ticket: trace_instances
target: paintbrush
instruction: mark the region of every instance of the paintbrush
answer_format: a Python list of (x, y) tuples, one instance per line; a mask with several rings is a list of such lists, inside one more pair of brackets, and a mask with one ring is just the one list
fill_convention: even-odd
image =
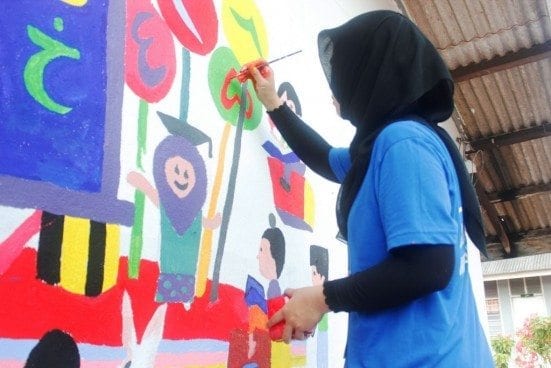
[(244, 64), (239, 73), (231, 78), (237, 78), (240, 83), (244, 83), (247, 79), (253, 79), (249, 71), (249, 67), (252, 66), (256, 67), (261, 73), (263, 68), (273, 63), (281, 60), (296, 54), (302, 52), (302, 50), (298, 50), (293, 52), (277, 58), (270, 61), (265, 61), (264, 59), (260, 59)]

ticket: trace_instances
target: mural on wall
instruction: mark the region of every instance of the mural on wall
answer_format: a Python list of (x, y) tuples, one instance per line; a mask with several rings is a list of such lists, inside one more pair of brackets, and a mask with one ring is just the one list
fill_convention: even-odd
[(24, 0), (15, 2), (2, 2), (1, 9), (5, 16), (0, 28), (3, 34), (0, 61), (3, 66), (1, 87), (3, 100), (0, 106), (2, 144), (0, 148), (0, 204), (20, 208), (39, 208), (54, 213), (92, 219), (96, 221), (129, 225), (132, 220), (132, 203), (116, 199), (119, 184), (120, 120), (122, 97), (121, 60), (106, 57), (108, 48), (122, 48), (122, 43), (118, 42), (121, 30), (117, 23), (108, 25), (108, 0), (95, 1), (79, 7), (58, 2), (47, 3)]
[[(322, 285), (328, 279), (329, 267), (329, 258), (327, 249), (318, 245), (310, 245), (310, 261), (312, 284), (314, 286)], [(320, 368), (324, 368), (328, 367), (328, 350), (329, 346), (328, 341), (328, 315), (326, 314), (318, 324), (315, 332), (317, 360), (316, 361), (316, 367)]]
[[(256, 366), (260, 367), (281, 366), (290, 366), (290, 351), (287, 344), (279, 342), (272, 342), (266, 325), (268, 318), (267, 300), (283, 295), (278, 280), (285, 264), (285, 239), (281, 230), (275, 226), (275, 217), (270, 213), (269, 220), (271, 226), (262, 233), (257, 255), (259, 272), (269, 283), (267, 293), (259, 281), (249, 274), (245, 287), (245, 298), (249, 311), (249, 327), (247, 331), (235, 331), (230, 342), (230, 350), (228, 360), (228, 367)], [(282, 358), (289, 358), (287, 364), (282, 364)]]
[(243, 130), (254, 130), (260, 122), (262, 107), (255, 95), (248, 91), (246, 82), (240, 85), (237, 79), (235, 78), (242, 65), (252, 60), (266, 57), (268, 53), (267, 38), (263, 20), (255, 4), (250, 0), (245, 1), (226, 0), (222, 1), (222, 20), (225, 34), (232, 48), (220, 47), (213, 53), (209, 66), (209, 86), (213, 100), (222, 118), (229, 124), (234, 125), (236, 129), (233, 145), (234, 149), (226, 198), (224, 205), (222, 221), (213, 273), (213, 285), (211, 293), (211, 300), (215, 301), (218, 297), (218, 286), (228, 227), (233, 205)]
[(119, 230), (117, 226), (79, 218), (75, 218), (43, 212), (42, 215), (36, 265), (38, 278), (51, 285), (58, 285), (70, 292), (83, 295), (92, 296), (98, 295), (114, 286), (116, 282), (119, 259)]
[[(175, 48), (170, 30), (150, 1), (146, 0), (126, 1), (125, 68), (125, 79), (127, 84), (136, 95), (140, 97), (138, 118), (136, 168), (142, 172), (144, 171), (142, 160), (147, 146), (148, 108), (150, 102), (156, 102), (165, 97), (174, 81), (176, 66)], [(134, 278), (138, 277), (143, 243), (143, 228), (145, 204), (145, 193), (137, 189), (134, 194), (134, 219), (129, 256), (129, 276)]]
[(130, 172), (127, 179), (130, 184), (143, 192), (160, 211), (161, 225), (161, 239), (160, 272), (157, 288), (156, 302), (178, 302), (191, 303), (195, 294), (196, 273), (202, 226), (214, 231), (220, 224), (220, 214), (212, 221), (202, 216), (202, 208), (205, 201), (207, 181), (205, 163), (195, 146), (204, 143), (212, 145), (211, 139), (198, 129), (178, 119), (159, 112), (160, 119), (171, 134), (156, 147), (154, 159), (154, 169), (155, 187), (139, 172)]
[[(313, 231), (315, 207), (312, 188), (304, 176), (306, 166), (300, 160), (296, 154), (291, 151), (282, 137), (269, 117), (270, 131), (278, 145), (277, 146), (269, 140), (265, 142), (262, 146), (270, 156), (268, 162), (272, 184), (274, 201), (278, 214), (284, 223), (295, 228), (309, 231)], [(297, 115), (302, 116), (302, 111), (300, 102), (297, 94), (292, 84), (288, 82), (283, 82), (278, 89), (278, 95)], [(289, 151), (283, 155), (282, 150)]]
[[(273, 367), (320, 366), (327, 361), (327, 319), (320, 324), (316, 334), (317, 362), (307, 362), (307, 347), (315, 342), (273, 342), (266, 327), (268, 299), (281, 296), (288, 279), (281, 276), (293, 268), (305, 271), (306, 257), (289, 258), (290, 244), (310, 252), (313, 284), (327, 279), (327, 249), (316, 246), (306, 247), (303, 236), (315, 231), (313, 190), (307, 179), (304, 164), (291, 152), (267, 117), (249, 82), (241, 84), (235, 77), (244, 63), (269, 56), (268, 30), (255, 0), (194, 1), (190, 0), (57, 0), (46, 3), (29, 0), (0, 3), (5, 22), (0, 23), (4, 36), (0, 42), (0, 91), (3, 97), (0, 107), (0, 212), (17, 219), (0, 225), (0, 367), (25, 367)], [(259, 208), (244, 208), (238, 190), (248, 185), (247, 163), (251, 142), (257, 142), (254, 153), (265, 170)], [(292, 83), (284, 82), (277, 93), (300, 115), (301, 105)], [(244, 230), (236, 217), (245, 213), (252, 215), (256, 226)], [(246, 254), (256, 261), (247, 268), (236, 264), (236, 254)], [(206, 110), (205, 119), (190, 121), (191, 112)], [(235, 242), (233, 234), (247, 231), (244, 242)]]

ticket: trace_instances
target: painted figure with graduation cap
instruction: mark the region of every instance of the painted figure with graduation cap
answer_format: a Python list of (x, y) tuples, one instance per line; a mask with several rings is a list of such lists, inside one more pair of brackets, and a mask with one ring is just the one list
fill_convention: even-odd
[(127, 179), (129, 183), (146, 194), (149, 199), (160, 209), (161, 235), (160, 260), (160, 272), (157, 288), (156, 301), (161, 302), (183, 302), (187, 308), (192, 301), (195, 293), (195, 283), (202, 227), (214, 229), (220, 225), (221, 218), (219, 213), (212, 219), (202, 218), (202, 208), (206, 198), (207, 180), (205, 163), (196, 146), (205, 143), (209, 143), (209, 157), (212, 157), (212, 143), (210, 138), (200, 130), (177, 118), (158, 112), (160, 119), (171, 134), (159, 143), (154, 153), (153, 172), (155, 187), (139, 172), (129, 172)]

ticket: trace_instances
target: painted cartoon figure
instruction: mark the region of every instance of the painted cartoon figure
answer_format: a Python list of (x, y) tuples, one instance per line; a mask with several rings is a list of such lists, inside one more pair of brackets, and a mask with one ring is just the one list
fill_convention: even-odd
[[(269, 117), (270, 131), (276, 141), (277, 145), (267, 140), (262, 146), (269, 155), (268, 162), (272, 184), (275, 205), (279, 216), (284, 223), (295, 228), (303, 230), (312, 231), (312, 227), (314, 222), (314, 202), (313, 193), (309, 183), (305, 180), (304, 176), (306, 167), (294, 152), (290, 151), (285, 141)], [(301, 106), (296, 92), (292, 85), (288, 82), (283, 82), (278, 89), (278, 96), (295, 112), (300, 116), (301, 114)], [(283, 151), (289, 151), (284, 154)]]
[(71, 335), (59, 329), (54, 329), (44, 334), (35, 347), (31, 351), (23, 368), (42, 368), (57, 367), (76, 368), (80, 367), (81, 360), (77, 344)]
[(159, 116), (171, 135), (165, 138), (157, 147), (154, 154), (153, 173), (155, 181), (155, 187), (139, 172), (130, 172), (127, 178), (129, 183), (146, 194), (160, 210), (161, 232), (160, 273), (157, 288), (156, 301), (161, 302), (183, 302), (187, 309), (194, 298), (197, 265), (202, 227), (214, 229), (220, 225), (220, 214), (211, 219), (202, 218), (202, 209), (206, 196), (207, 181), (205, 163), (195, 145), (209, 142), (209, 156), (212, 156), (211, 140), (203, 132), (180, 120), (159, 112)]
[(270, 227), (263, 232), (257, 256), (260, 274), (269, 281), (267, 294), (261, 283), (252, 276), (248, 274), (245, 290), (245, 300), (249, 310), (249, 326), (248, 331), (235, 331), (230, 339), (230, 347), (228, 357), (228, 368), (257, 367), (276, 367), (289, 365), (279, 365), (282, 355), (286, 361), (290, 360), (290, 350), (289, 346), (274, 350), (274, 346), (270, 339), (269, 333), (266, 325), (268, 318), (267, 299), (277, 297), (282, 294), (278, 279), (281, 275), (285, 261), (285, 239), (282, 231), (276, 227), (276, 216), (270, 213), (269, 220)]
[(257, 258), (259, 262), (259, 270), (262, 276), (269, 280), (269, 284), (266, 296), (267, 299), (273, 298), (281, 295), (282, 293), (278, 280), (282, 272), (285, 261), (285, 240), (282, 231), (274, 225), (276, 225), (275, 216), (271, 213), (269, 217), (270, 228), (266, 229), (262, 236), (258, 253)]
[[(274, 215), (270, 213), (269, 218), (270, 228), (266, 229), (263, 233), (257, 258), (259, 262), (259, 270), (261, 275), (269, 281), (266, 299), (278, 297), (282, 295), (282, 290), (280, 286), (279, 281), (285, 262), (285, 240), (282, 231), (276, 227), (276, 219)], [(292, 357), (290, 345), (283, 342), (270, 341), (270, 359), (272, 367), (286, 367), (291, 366)]]
[[(310, 256), (311, 276), (313, 286), (322, 285), (328, 278), (328, 251), (327, 249), (317, 245), (310, 245)], [(324, 368), (328, 366), (328, 316), (326, 313), (317, 326), (317, 368)]]

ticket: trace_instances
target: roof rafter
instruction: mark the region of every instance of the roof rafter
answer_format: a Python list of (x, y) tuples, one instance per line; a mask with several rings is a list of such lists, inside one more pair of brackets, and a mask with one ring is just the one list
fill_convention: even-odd
[(500, 192), (487, 193), (487, 197), (491, 203), (498, 203), (511, 201), (521, 199), (535, 195), (546, 193), (551, 191), (551, 183), (545, 183), (547, 184), (532, 185), (519, 188), (515, 188), (508, 190)]
[(496, 232), (502, 246), (506, 254), (509, 255), (511, 252), (511, 243), (505, 225), (503, 224), (503, 220), (498, 213), (495, 207), (489, 200), (484, 189), (481, 184), (479, 180), (475, 180), (475, 188), (482, 207), (485, 211)]
[(472, 149), (464, 153), (469, 154), (481, 150), (487, 150), (507, 145), (510, 145), (551, 136), (551, 125), (548, 121), (544, 121), (540, 125), (533, 127), (512, 132), (480, 139), (468, 142)]
[[(514, 233), (509, 234), (510, 239), (516, 243), (529, 242), (529, 241), (540, 240), (544, 241), (551, 250), (551, 242), (548, 242), (547, 239), (551, 239), (551, 228), (547, 228), (537, 229), (520, 232)], [(487, 246), (502, 245), (498, 236), (491, 236), (486, 238)]]
[(477, 63), (473, 63), (451, 70), (452, 77), (456, 83), (479, 77), (504, 70), (545, 59), (551, 56), (551, 40), (549, 40), (544, 43), (535, 45), (529, 48), (516, 51), (509, 52), (502, 56), (498, 56), (491, 59), (482, 61)]

